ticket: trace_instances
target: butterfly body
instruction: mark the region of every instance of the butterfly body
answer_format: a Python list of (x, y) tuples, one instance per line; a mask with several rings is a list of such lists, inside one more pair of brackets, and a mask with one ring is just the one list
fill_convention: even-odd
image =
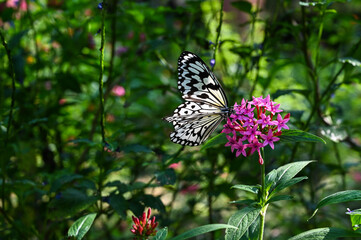
[(173, 115), (163, 119), (172, 123), (175, 130), (170, 135), (171, 141), (183, 145), (196, 146), (204, 142), (217, 127), (222, 120), (227, 118), (231, 111), (228, 107), (228, 101), (222, 87), (214, 75), (203, 61), (196, 55), (190, 52), (185, 51), (180, 56), (178, 62), (178, 88), (185, 102), (178, 106)]

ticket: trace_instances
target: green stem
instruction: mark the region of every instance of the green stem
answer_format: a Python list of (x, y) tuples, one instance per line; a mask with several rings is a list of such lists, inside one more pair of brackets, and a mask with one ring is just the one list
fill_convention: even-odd
[[(0, 30), (0, 36), (2, 44), (4, 47), (6, 51), (8, 59), (9, 64), (10, 74), (12, 82), (12, 87), (11, 102), (8, 120), (5, 138), (4, 145), (4, 150), (7, 151), (7, 147), (10, 131), (13, 116), (13, 112), (15, 101), (15, 93), (16, 89), (15, 82), (15, 75), (12, 57), (10, 49), (9, 49), (3, 33), (1, 29)], [(11, 224), (11, 220), (7, 215), (5, 209), (5, 190), (6, 176), (6, 172), (7, 162), (4, 160), (2, 163), (2, 176), (1, 197), (2, 205), (1, 209), (5, 219), (7, 219)], [(6, 158), (6, 154), (3, 154), (4, 158)]]
[[(102, 17), (101, 34), (100, 60), (100, 64), (99, 85), (99, 89), (100, 111), (100, 120), (101, 130), (102, 142), (103, 146), (101, 152), (101, 160), (105, 159), (104, 158), (104, 148), (106, 143), (105, 139), (104, 108), (103, 83), (104, 61), (105, 36), (105, 16), (106, 12), (105, 8), (107, 4), (106, 5), (106, 1), (103, 1)], [(99, 216), (102, 214), (103, 210), (102, 194), (103, 174), (103, 164), (99, 164), (100, 172), (99, 171), (98, 188), (98, 192), (100, 199), (99, 214), (100, 212)]]
[(325, 8), (323, 6), (322, 9), (320, 19), (320, 23), (318, 35), (316, 50), (315, 57), (315, 72), (318, 68), (319, 58), (320, 47), (321, 41), (323, 31), (324, 21), (323, 23), (324, 17)]
[(101, 127), (102, 143), (104, 144), (106, 143), (105, 139), (104, 112), (104, 106), (103, 87), (103, 82), (104, 62), (104, 58), (105, 38), (105, 16), (106, 10), (105, 12), (106, 1), (103, 1), (102, 19), (101, 32), (101, 38), (100, 57), (100, 65), (99, 84), (99, 90), (100, 110), (100, 123)]
[(16, 88), (15, 83), (15, 75), (12, 57), (10, 49), (8, 47), (7, 43), (3, 34), (2, 30), (0, 30), (0, 35), (2, 43), (6, 51), (8, 59), (10, 72), (11, 77), (12, 81), (12, 89), (11, 102), (9, 114), (9, 117), (7, 125), (7, 129), (5, 139), (5, 148), (6, 148), (9, 136), (11, 124), (12, 122), (13, 112), (15, 101), (15, 92)]
[[(215, 46), (212, 59), (216, 62), (216, 53), (219, 47), (219, 40), (222, 26), (223, 20), (223, 10), (224, 0), (222, 0), (221, 3), (220, 15), (219, 24), (217, 28), (217, 34), (216, 39)], [(212, 72), (213, 70), (215, 65), (211, 67)]]
[[(266, 204), (268, 196), (267, 189), (266, 191), (265, 178), (266, 174), (265, 173), (265, 160), (261, 166), (261, 201), (260, 201), (262, 209), (260, 213), (260, 223), (259, 240), (263, 240), (264, 231), (265, 223), (265, 218), (268, 205), (269, 204)], [(264, 149), (262, 148), (261, 150), (261, 154), (263, 157), (264, 159)]]

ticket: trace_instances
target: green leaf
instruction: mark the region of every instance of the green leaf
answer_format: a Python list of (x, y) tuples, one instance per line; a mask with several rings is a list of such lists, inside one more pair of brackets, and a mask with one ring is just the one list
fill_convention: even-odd
[(323, 207), (327, 205), (345, 202), (354, 201), (360, 201), (361, 199), (361, 190), (345, 190), (347, 191), (343, 191), (335, 193), (324, 198), (317, 204), (317, 209)]
[(114, 193), (110, 195), (109, 199), (109, 203), (112, 208), (124, 219), (126, 218), (127, 202), (123, 196), (124, 195), (118, 194), (114, 194)]
[(256, 194), (258, 194), (259, 188), (259, 186), (251, 185), (246, 185), (238, 184), (240, 185), (235, 185), (230, 188), (234, 188), (242, 190)]
[(67, 188), (64, 192), (58, 193), (60, 197), (53, 199), (49, 204), (49, 208), (50, 206), (52, 216), (58, 218), (71, 216), (76, 214), (86, 209), (96, 202), (98, 198), (94, 196), (88, 196), (84, 193), (76, 189), (70, 188), (68, 190)]
[(77, 240), (81, 240), (88, 231), (93, 223), (94, 220), (97, 214), (96, 213), (92, 213), (82, 217), (75, 221), (69, 229), (68, 232), (68, 237), (76, 237)]
[(225, 240), (229, 240), (240, 239), (248, 229), (250, 225), (254, 222), (259, 215), (261, 208), (247, 207), (240, 210), (238, 211), (229, 218), (228, 224), (236, 227), (238, 229), (227, 229), (226, 231)]
[(207, 149), (214, 146), (221, 144), (226, 144), (228, 140), (227, 141), (226, 134), (221, 133), (213, 137), (204, 143), (202, 147), (201, 146), (201, 150)]
[[(266, 176), (266, 182), (266, 186), (271, 185), (267, 181), (270, 181), (267, 179), (273, 179), (273, 186), (275, 187), (273, 193), (276, 193), (288, 186), (289, 186), (302, 180), (304, 179), (297, 178), (299, 179), (289, 182), (289, 181), (305, 167), (310, 163), (314, 161), (300, 161), (298, 162), (290, 163), (280, 167), (280, 168), (276, 169), (276, 173), (276, 177), (272, 177), (272, 178)], [(275, 173), (272, 173), (273, 176)]]
[(292, 200), (293, 198), (293, 196), (287, 195), (279, 195), (272, 197), (266, 202), (269, 203), (283, 200)]
[(343, 237), (356, 237), (360, 238), (361, 234), (346, 230), (337, 228), (317, 228), (319, 229), (315, 229), (308, 231), (304, 232), (293, 237), (288, 240), (326, 240), (337, 239)]
[(259, 203), (254, 200), (250, 199), (245, 199), (243, 200), (231, 201), (230, 204), (242, 204), (249, 205), (247, 206), (254, 204), (255, 204)]
[(162, 229), (157, 231), (155, 238), (155, 240), (165, 240), (167, 236), (168, 232), (168, 231), (167, 227), (166, 227)]
[(249, 14), (251, 14), (252, 4), (250, 2), (244, 1), (234, 1), (236, 2), (231, 2), (232, 6), (243, 12), (245, 12)]
[(61, 176), (57, 178), (51, 186), (50, 191), (51, 192), (55, 192), (59, 190), (64, 185), (79, 179), (83, 178), (83, 176), (78, 174), (67, 174), (62, 176)]
[(323, 139), (315, 135), (299, 130), (282, 130), (282, 135), (280, 136), (279, 137), (282, 142), (317, 142), (326, 143)]
[(310, 218), (310, 219), (317, 213), (318, 209), (327, 205), (345, 202), (354, 201), (360, 201), (361, 199), (361, 190), (345, 190), (347, 191), (343, 191), (332, 194), (324, 198), (317, 204), (316, 209)]
[(274, 191), (277, 192), (281, 191), (281, 190), (298, 183), (299, 182), (303, 180), (308, 179), (308, 177), (304, 176), (305, 177), (300, 177), (289, 179), (291, 180), (285, 181), (283, 182), (278, 184), (275, 189)]
[(340, 58), (339, 61), (343, 63), (348, 63), (352, 65), (352, 66), (356, 66), (360, 67), (361, 65), (361, 61), (358, 60), (351, 57), (343, 57), (345, 58)]
[(167, 168), (166, 170), (159, 172), (158, 171), (155, 175), (157, 180), (161, 186), (167, 185), (171, 185), (175, 184), (176, 180), (176, 175), (174, 169), (170, 168)]
[(226, 224), (210, 224), (195, 228), (184, 233), (173, 238), (170, 239), (173, 240), (180, 240), (187, 239), (193, 237), (198, 236), (205, 233), (218, 230), (221, 229), (230, 229), (228, 228), (237, 229), (234, 226)]
[(357, 209), (349, 212), (346, 212), (346, 214), (350, 215), (350, 218), (352, 225), (353, 230), (355, 231), (359, 229), (361, 229), (361, 209)]

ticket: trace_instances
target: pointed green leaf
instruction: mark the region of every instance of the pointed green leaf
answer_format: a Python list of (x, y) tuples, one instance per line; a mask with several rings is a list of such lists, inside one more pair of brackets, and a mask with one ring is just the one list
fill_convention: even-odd
[(205, 233), (218, 230), (220, 229), (224, 229), (235, 228), (234, 226), (226, 224), (209, 224), (199, 227), (195, 228), (186, 232), (171, 239), (172, 240), (181, 240), (186, 239), (204, 234)]
[(324, 198), (317, 204), (317, 208), (319, 208), (323, 207), (327, 205), (344, 202), (355, 201), (360, 201), (361, 199), (361, 190), (345, 190), (347, 191), (343, 191), (335, 193)]
[(275, 189), (274, 192), (278, 192), (281, 191), (281, 190), (298, 183), (299, 182), (303, 180), (308, 179), (308, 177), (304, 176), (305, 177), (300, 177), (289, 179), (291, 180), (285, 181), (283, 182), (278, 184)]
[(234, 188), (242, 190), (256, 194), (258, 194), (259, 188), (259, 186), (251, 185), (246, 185), (238, 184), (240, 185), (235, 185), (230, 188)]
[(155, 240), (165, 240), (167, 236), (168, 232), (168, 231), (167, 227), (166, 227), (162, 229), (157, 231), (157, 233), (155, 237)]
[(360, 201), (361, 199), (361, 190), (345, 190), (347, 191), (343, 191), (332, 194), (324, 198), (317, 204), (316, 209), (310, 218), (310, 219), (317, 213), (318, 209), (327, 205), (339, 203), (343, 202), (356, 201)]
[[(277, 175), (273, 181), (274, 183), (274, 189), (273, 193), (275, 193), (294, 183), (297, 183), (297, 181), (301, 181), (303, 179), (299, 179), (289, 182), (293, 177), (297, 174), (306, 166), (313, 161), (300, 161), (298, 162), (294, 162), (280, 167), (280, 168), (276, 169), (276, 173)], [(266, 185), (270, 185), (267, 183), (266, 181)], [(271, 178), (267, 178), (265, 179), (269, 179)]]
[(279, 136), (281, 142), (320, 142), (326, 144), (326, 142), (321, 138), (317, 136), (310, 133), (305, 132), (300, 130), (282, 130), (282, 134), (283, 135)]
[(287, 195), (279, 195), (272, 197), (266, 202), (269, 203), (283, 200), (289, 200), (293, 199), (293, 196)]
[(93, 214), (89, 214), (80, 218), (74, 222), (68, 231), (68, 237), (74, 237), (78, 240), (81, 240), (88, 231), (93, 223), (94, 220), (97, 214), (95, 213), (91, 213)]
[(254, 204), (258, 203), (254, 200), (250, 199), (247, 199), (243, 200), (231, 201), (230, 204), (244, 204), (249, 206), (253, 204)]
[(237, 211), (234, 215), (231, 216), (227, 224), (237, 227), (237, 229), (227, 229), (226, 231), (225, 240), (237, 240), (241, 238), (248, 229), (250, 225), (254, 222), (259, 215), (261, 210), (260, 208), (250, 207), (246, 207), (241, 210)]
[(217, 145), (222, 144), (223, 144), (223, 145), (227, 143), (227, 139), (225, 134), (221, 133), (213, 137), (204, 143), (202, 147), (201, 146), (201, 150), (204, 150)]
[(343, 237), (352, 237), (361, 238), (361, 234), (346, 230), (337, 228), (317, 228), (319, 229), (315, 229), (308, 231), (304, 232), (293, 237), (288, 240), (326, 240), (337, 239)]

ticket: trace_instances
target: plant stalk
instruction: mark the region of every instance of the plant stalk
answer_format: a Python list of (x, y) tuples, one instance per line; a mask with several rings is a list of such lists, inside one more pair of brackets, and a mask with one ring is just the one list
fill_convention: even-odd
[[(266, 212), (268, 205), (267, 203), (266, 205), (268, 194), (266, 189), (265, 180), (265, 160), (261, 166), (261, 201), (260, 201), (262, 209), (260, 213), (260, 223), (259, 240), (263, 240), (264, 231), (265, 225), (265, 220)], [(263, 159), (264, 157), (264, 150), (262, 147), (261, 152)]]
[[(217, 28), (217, 34), (216, 39), (215, 46), (212, 59), (214, 59), (216, 64), (216, 53), (219, 47), (219, 40), (222, 26), (223, 20), (223, 10), (224, 0), (222, 0), (221, 3), (220, 15), (219, 24)], [(213, 72), (215, 64), (214, 66), (211, 66), (211, 69)]]

